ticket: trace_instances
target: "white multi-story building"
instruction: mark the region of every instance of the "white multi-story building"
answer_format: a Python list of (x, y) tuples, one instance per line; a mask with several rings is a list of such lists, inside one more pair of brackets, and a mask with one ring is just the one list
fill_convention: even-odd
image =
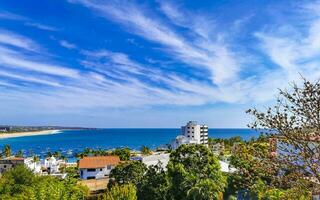
[(63, 160), (59, 160), (52, 156), (50, 157), (49, 157), (43, 160), (42, 165), (46, 170), (48, 174), (56, 174), (60, 173), (60, 169), (62, 166), (66, 166), (66, 162)]
[(207, 145), (208, 143), (208, 126), (206, 125), (201, 125), (194, 121), (189, 121), (186, 126), (182, 126), (181, 129), (181, 135), (177, 136), (172, 142), (171, 145), (172, 149), (175, 149), (179, 147), (180, 145), (185, 144), (200, 144)]
[(208, 126), (206, 125), (201, 125), (194, 121), (189, 121), (186, 126), (182, 126), (181, 128), (182, 134), (190, 139), (195, 140), (196, 142), (196, 144), (208, 144)]
[(24, 159), (24, 164), (33, 172), (37, 174), (41, 174), (42, 170), (41, 172), (41, 165), (40, 161), (36, 161), (33, 157), (29, 157)]

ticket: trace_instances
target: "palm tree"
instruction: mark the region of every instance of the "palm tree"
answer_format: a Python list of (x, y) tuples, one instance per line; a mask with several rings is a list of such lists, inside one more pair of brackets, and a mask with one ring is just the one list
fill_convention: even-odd
[(35, 162), (35, 163), (40, 161), (40, 158), (38, 156), (34, 155), (33, 158), (33, 162)]
[(15, 157), (23, 157), (23, 151), (22, 150), (18, 150), (20, 151), (16, 152)]
[(143, 146), (142, 145), (141, 150), (142, 155), (148, 155), (152, 154), (152, 153), (149, 147), (145, 146)]
[(11, 155), (11, 149), (10, 145), (5, 145), (2, 152), (3, 152), (4, 156), (6, 157), (10, 157)]
[(62, 155), (60, 151), (55, 151), (52, 155), (58, 159), (60, 159)]

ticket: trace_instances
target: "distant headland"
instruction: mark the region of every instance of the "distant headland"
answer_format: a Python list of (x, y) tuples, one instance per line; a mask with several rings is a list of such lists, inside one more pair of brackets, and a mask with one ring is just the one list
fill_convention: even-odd
[(40, 135), (47, 135), (60, 133), (63, 130), (86, 130), (95, 129), (97, 128), (77, 127), (73, 127), (53, 126), (16, 126), (0, 125), (0, 139), (10, 138), (17, 137), (33, 136)]

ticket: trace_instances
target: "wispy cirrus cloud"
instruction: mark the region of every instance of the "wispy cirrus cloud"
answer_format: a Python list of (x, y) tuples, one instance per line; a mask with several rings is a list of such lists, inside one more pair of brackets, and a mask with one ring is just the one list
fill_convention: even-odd
[(320, 35), (318, 34), (320, 31), (320, 2), (313, 2), (315, 3), (300, 6), (299, 13), (303, 15), (299, 18), (304, 21), (303, 26), (289, 23), (283, 24), (275, 24), (274, 26), (265, 28), (263, 31), (259, 31), (254, 34), (256, 38), (260, 41), (259, 47), (263, 54), (267, 56), (277, 67), (274, 71), (281, 72), (283, 75), (282, 80), (286, 82), (299, 79), (300, 74), (314, 80), (320, 78), (320, 59), (317, 58), (320, 56)]
[(3, 11), (0, 11), (0, 19), (13, 20), (20, 20), (22, 21), (28, 19), (20, 15), (15, 14), (10, 12), (5, 11), (1, 10)]
[(39, 46), (34, 42), (30, 39), (20, 35), (14, 33), (6, 30), (0, 29), (0, 44), (3, 44), (12, 46), (22, 48), (29, 51), (35, 51), (39, 49)]
[[(209, 71), (210, 76), (215, 84), (219, 85), (228, 83), (237, 79), (237, 74), (241, 67), (240, 59), (236, 59), (237, 54), (229, 49), (228, 45), (221, 40), (213, 39), (213, 35), (209, 41), (206, 31), (213, 25), (209, 20), (205, 20), (205, 16), (186, 16), (182, 13), (177, 13), (168, 3), (165, 7), (166, 14), (168, 14), (173, 20), (183, 18), (194, 18), (203, 19), (201, 23), (203, 25), (193, 24), (190, 30), (195, 30), (195, 32), (202, 37), (189, 37), (179, 34), (167, 24), (158, 17), (151, 14), (147, 11), (137, 5), (128, 3), (124, 5), (118, 2), (109, 1), (102, 3), (97, 1), (77, 0), (73, 0), (70, 2), (79, 3), (100, 13), (100, 15), (119, 23), (128, 28), (129, 32), (136, 34), (146, 39), (157, 43), (165, 47), (165, 51), (173, 56), (173, 58), (190, 65), (190, 67), (194, 67)], [(185, 24), (185, 26), (190, 26), (190, 24)], [(181, 23), (186, 22), (181, 20)], [(199, 27), (195, 29), (192, 27)]]
[[(295, 22), (290, 21), (282, 22), (281, 20), (249, 31), (247, 43), (235, 43), (237, 38), (233, 36), (246, 27), (237, 20), (232, 23), (238, 30), (234, 33), (225, 33), (215, 22), (214, 18), (200, 12), (194, 12), (167, 2), (158, 2), (160, 9), (152, 10), (146, 6), (137, 5), (133, 2), (96, 1), (82, 0), (71, 0), (92, 10), (94, 15), (102, 16), (105, 20), (95, 20), (102, 23), (106, 20), (110, 20), (140, 41), (152, 43), (152, 48), (144, 44), (149, 62), (144, 62), (145, 55), (132, 55), (134, 50), (111, 50), (110, 46), (101, 44), (94, 46), (93, 38), (85, 45), (78, 42), (76, 36), (72, 41), (53, 39), (61, 45), (74, 51), (67, 51), (69, 57), (63, 61), (58, 59), (64, 56), (51, 57), (43, 54), (42, 48), (46, 48), (45, 44), (40, 45), (36, 39), (32, 39), (10, 31), (0, 31), (0, 88), (7, 92), (5, 97), (0, 95), (0, 99), (17, 103), (24, 97), (28, 107), (40, 107), (50, 111), (116, 108), (126, 108), (168, 106), (198, 106), (208, 105), (220, 102), (234, 105), (265, 102), (272, 98), (276, 89), (299, 76), (299, 72), (315, 78), (319, 77), (319, 22), (318, 13), (314, 10), (316, 6), (311, 6), (312, 9), (304, 7), (297, 11), (297, 19), (301, 15), (306, 20), (304, 26), (296, 26)], [(150, 50), (164, 57), (157, 57), (153, 54), (148, 55)], [(251, 17), (243, 19), (251, 21)], [(245, 47), (251, 47), (250, 51)], [(77, 57), (71, 57), (78, 53)], [(72, 64), (67, 63), (70, 59)]]
[(47, 31), (59, 31), (59, 29), (51, 26), (45, 25), (40, 23), (30, 22), (26, 22), (25, 24), (26, 26), (35, 27), (35, 28)]
[(20, 56), (16, 54), (8, 54), (4, 52), (1, 52), (0, 59), (0, 64), (7, 67), (19, 69), (24, 69), (28, 70), (56, 76), (69, 77), (74, 78), (79, 76), (78, 70), (74, 70), (66, 67), (62, 67), (57, 65), (52, 64), (48, 64), (44, 62), (39, 62), (31, 60), (24, 58), (20, 55)]
[(53, 81), (49, 81), (44, 79), (41, 79), (41, 77), (35, 77), (29, 76), (23, 73), (23, 74), (14, 73), (2, 70), (0, 70), (0, 77), (6, 77), (25, 82), (28, 82), (40, 84), (51, 86), (57, 87), (62, 86), (58, 83)]
[[(79, 76), (79, 72), (76, 70), (54, 64), (50, 64), (47, 59), (44, 61), (40, 58), (39, 53), (41, 55), (43, 48), (38, 44), (32, 40), (23, 36), (16, 34), (6, 30), (0, 30), (0, 65), (3, 67), (20, 70), (35, 72), (56, 76), (74, 78)], [(32, 56), (27, 54), (35, 54)], [(37, 60), (34, 56), (38, 56)]]
[[(11, 99), (12, 102), (17, 101), (24, 96), (31, 95), (35, 97), (26, 102), (26, 106), (35, 105), (49, 109), (62, 109), (67, 108), (78, 109), (91, 108), (98, 105), (102, 107), (128, 107), (162, 105), (182, 105), (187, 104), (196, 105), (203, 104), (211, 99), (204, 98), (205, 91), (202, 96), (196, 89), (205, 87), (199, 83), (198, 86), (190, 87), (189, 80), (185, 80), (175, 76), (174, 74), (168, 74), (144, 65), (130, 59), (128, 55), (121, 53), (104, 50), (96, 51), (85, 51), (81, 52), (87, 57), (83, 60), (83, 64), (87, 67), (85, 71), (80, 71), (66, 67), (48, 63), (48, 57), (44, 60), (40, 58), (41, 51), (35, 51), (26, 44), (17, 43), (11, 42), (9, 46), (0, 45), (0, 66), (2, 66), (0, 71), (1, 87), (16, 86), (15, 89), (2, 88), (6, 93), (6, 99)], [(32, 40), (16, 34), (14, 37), (25, 38), (28, 43), (31, 42), (41, 49), (42, 47)], [(46, 86), (48, 89), (39, 91), (39, 86)], [(162, 83), (165, 87), (156, 84)], [(30, 49), (27, 56), (25, 52)], [(32, 59), (28, 57), (32, 53)], [(38, 60), (34, 58), (39, 56)]]
[(60, 40), (59, 43), (62, 47), (64, 47), (68, 49), (75, 49), (78, 47), (76, 45), (65, 40)]
[(5, 11), (0, 11), (0, 19), (6, 20), (10, 20), (19, 21), (23, 22), (25, 26), (33, 27), (41, 30), (50, 31), (59, 31), (59, 29), (55, 27), (40, 23), (26, 17), (13, 13)]

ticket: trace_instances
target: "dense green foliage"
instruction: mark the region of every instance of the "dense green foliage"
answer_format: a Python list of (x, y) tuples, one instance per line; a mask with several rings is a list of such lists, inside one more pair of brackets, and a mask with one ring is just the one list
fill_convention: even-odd
[[(234, 153), (232, 162), (238, 169), (238, 173), (250, 189), (259, 197), (267, 194), (278, 195), (280, 199), (285, 199), (284, 196), (288, 199), (287, 194), (292, 190), (301, 191), (296, 194), (301, 199), (305, 198), (310, 191), (319, 193), (320, 189), (320, 173), (319, 175), (320, 167), (319, 158), (320, 150), (319, 146), (320, 118), (320, 82), (312, 83), (304, 79), (301, 85), (292, 84), (292, 87), (288, 90), (280, 90), (278, 98), (274, 106), (268, 107), (263, 113), (254, 108), (246, 111), (256, 119), (248, 126), (259, 131), (264, 135), (267, 142), (271, 144), (268, 153), (268, 148), (259, 148), (263, 142), (257, 141), (258, 146), (254, 147), (250, 144), (240, 148)], [(260, 188), (263, 184), (263, 189), (259, 192), (254, 192), (256, 188)], [(262, 191), (270, 191), (269, 193), (261, 192)]]
[(147, 167), (142, 162), (138, 161), (130, 161), (132, 162), (127, 162), (117, 166), (114, 169), (113, 168), (109, 177), (113, 179), (113, 183), (112, 181), (109, 183), (114, 184), (124, 184), (131, 183), (135, 185), (142, 181), (144, 174), (146, 171)]
[(23, 157), (23, 152), (24, 151), (20, 150), (15, 153), (15, 157)]
[(120, 160), (125, 161), (131, 160), (130, 159), (131, 153), (129, 148), (116, 148), (115, 150), (111, 151), (110, 150), (98, 149), (86, 148), (81, 152), (76, 154), (75, 156), (78, 158), (82, 158), (86, 156), (102, 156), (115, 155), (119, 156)]
[(171, 185), (169, 191), (174, 199), (217, 199), (221, 198), (222, 193), (226, 185), (226, 178), (220, 170), (220, 165), (216, 157), (209, 149), (204, 146), (200, 145), (181, 145), (176, 151), (172, 152), (170, 156), (170, 160), (168, 166), (168, 175)]
[(109, 190), (107, 190), (105, 194), (103, 194), (98, 197), (98, 200), (135, 200), (137, 199), (136, 190), (135, 186), (131, 184), (124, 184), (122, 185), (115, 185)]
[(119, 156), (120, 160), (125, 161), (131, 160), (130, 159), (131, 153), (129, 148), (116, 148), (112, 153), (112, 155), (115, 155)]
[(299, 187), (295, 187), (287, 189), (284, 189), (272, 187), (269, 186), (264, 182), (260, 180), (254, 186), (251, 191), (253, 196), (258, 199), (263, 199), (286, 200), (307, 200), (312, 199), (312, 195), (310, 191), (305, 190), (305, 188)]
[(242, 138), (239, 136), (234, 136), (236, 137), (227, 138), (229, 139), (219, 138), (208, 138), (208, 140), (209, 146), (215, 144), (219, 143), (223, 143), (224, 144), (226, 149), (231, 149), (234, 144), (242, 143), (244, 142)]
[(7, 157), (11, 156), (11, 152), (12, 154), (11, 149), (10, 145), (5, 145), (2, 150), (1, 157)]
[(77, 167), (66, 167), (65, 172), (66, 172), (68, 177), (77, 179), (80, 178), (79, 171)]
[(137, 185), (138, 191), (137, 195), (139, 200), (150, 200), (148, 199), (157, 200), (161, 200), (170, 199), (168, 198), (168, 194), (169, 184), (167, 176), (164, 170), (159, 163), (159, 164), (154, 166), (150, 166), (144, 175), (143, 179)]
[[(228, 187), (226, 196), (234, 194), (238, 191), (248, 191), (252, 199), (310, 199), (310, 194), (308, 181), (306, 181), (297, 177), (285, 168), (279, 163), (277, 163), (275, 158), (270, 152), (270, 146), (265, 139), (259, 138), (257, 141), (251, 141), (237, 145), (232, 154), (230, 160), (230, 164), (238, 169), (236, 172), (228, 176)], [(293, 191), (301, 191), (298, 193), (293, 193)], [(283, 174), (280, 177), (279, 173)]]
[(269, 155), (269, 147), (268, 143), (262, 143), (259, 142), (255, 143), (239, 144), (234, 150), (232, 155), (230, 159), (230, 164), (238, 169), (234, 175), (234, 177), (236, 180), (237, 188), (243, 189), (247, 189), (254, 185), (257, 181), (262, 180), (271, 183), (272, 179), (272, 176), (276, 174), (276, 166), (272, 164)]
[(0, 199), (10, 199), (14, 200), (17, 199), (39, 200), (43, 199), (58, 200), (64, 199), (67, 200), (71, 200), (84, 199), (87, 193), (87, 188), (77, 185), (75, 179), (70, 179), (60, 180), (54, 177), (48, 176), (35, 176), (32, 172), (22, 165), (20, 165), (4, 173), (0, 180)]
[(134, 184), (137, 189), (137, 195), (138, 199), (146, 200), (151, 199), (157, 200), (174, 199), (203, 199), (207, 200), (216, 199), (221, 199), (226, 183), (226, 177), (222, 174), (218, 160), (208, 148), (202, 145), (193, 145), (189, 146), (183, 145), (176, 150), (172, 152), (168, 166), (168, 172), (165, 172), (160, 163), (158, 165), (147, 168), (143, 163), (136, 161), (127, 162), (117, 166), (117, 167), (112, 170), (110, 176), (114, 180), (108, 185), (112, 188), (115, 185), (127, 184), (129, 183)]

